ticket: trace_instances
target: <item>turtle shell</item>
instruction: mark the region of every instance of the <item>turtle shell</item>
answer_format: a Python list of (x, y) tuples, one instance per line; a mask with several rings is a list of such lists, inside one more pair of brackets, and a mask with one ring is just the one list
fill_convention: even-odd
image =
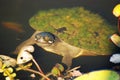
[(85, 49), (92, 51), (95, 51), (99, 53), (105, 54), (109, 54), (113, 53), (114, 49), (115, 49), (115, 45), (111, 42), (110, 43), (109, 37), (114, 33), (117, 31), (116, 26), (111, 25), (103, 18), (99, 15), (83, 8), (84, 7), (75, 7), (71, 8), (63, 8), (55, 9), (45, 10), (41, 10), (30, 19), (29, 22), (30, 24), (33, 29), (48, 32), (50, 32), (56, 35), (61, 39), (66, 42), (74, 46)]

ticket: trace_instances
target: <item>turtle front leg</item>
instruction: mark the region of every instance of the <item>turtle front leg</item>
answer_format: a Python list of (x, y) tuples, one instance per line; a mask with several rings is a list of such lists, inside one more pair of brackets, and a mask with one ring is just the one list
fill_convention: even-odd
[(68, 68), (66, 69), (69, 70), (70, 69), (72, 64), (72, 59), (74, 58), (70, 57), (72, 56), (67, 55), (63, 56), (62, 61), (62, 63), (66, 64)]

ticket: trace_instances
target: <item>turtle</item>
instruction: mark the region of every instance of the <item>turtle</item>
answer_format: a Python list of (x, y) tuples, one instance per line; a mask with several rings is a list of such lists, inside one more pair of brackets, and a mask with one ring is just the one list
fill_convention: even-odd
[(19, 45), (16, 49), (18, 52), (21, 48), (22, 47), (28, 45), (32, 45), (36, 44), (46, 50), (59, 55), (63, 56), (62, 61), (64, 63), (68, 66), (70, 67), (72, 63), (72, 59), (81, 56), (89, 56), (104, 55), (108, 55), (112, 54), (115, 48), (115, 46), (110, 42), (109, 37), (111, 35), (116, 32), (116, 27), (112, 25), (111, 25), (103, 18), (98, 14), (96, 13), (94, 13), (82, 7), (73, 7), (71, 8), (62, 8), (56, 9), (42, 10), (40, 11), (32, 17), (30, 18), (29, 23), (30, 25), (35, 31), (31, 37)]

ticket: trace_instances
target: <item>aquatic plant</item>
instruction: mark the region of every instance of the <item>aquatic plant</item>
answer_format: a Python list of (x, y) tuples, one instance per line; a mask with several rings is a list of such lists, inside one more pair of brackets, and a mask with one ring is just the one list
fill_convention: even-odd
[[(41, 80), (65, 80), (63, 79), (68, 80), (68, 79), (71, 80), (87, 80), (85, 79), (93, 80), (97, 79), (98, 80), (119, 80), (120, 77), (118, 73), (114, 71), (110, 70), (106, 70), (94, 71), (87, 73), (82, 74), (84, 73), (82, 73), (78, 70), (76, 70), (80, 68), (80, 66), (74, 68), (67, 71), (66, 72), (63, 65), (58, 63), (54, 66), (53, 67), (51, 70), (52, 71), (47, 73), (49, 74), (45, 74), (41, 72), (39, 71), (41, 70), (35, 70), (31, 68), (33, 66), (33, 62), (29, 62), (33, 59), (33, 55), (32, 57), (31, 53), (25, 53), (21, 51), (19, 51), (23, 53), (18, 54), (17, 61), (13, 60), (15, 58), (8, 57), (10, 56), (2, 55), (2, 59), (0, 60), (0, 73), (2, 73), (6, 80), (14, 80), (16, 79), (17, 73), (18, 72), (23, 70), (24, 71), (30, 72), (36, 74), (38, 74), (40, 79)], [(4, 61), (7, 57), (8, 62), (7, 60), (8, 64), (10, 62), (11, 64), (11, 58), (13, 62), (14, 61), (18, 63), (22, 60), (24, 62), (20, 64), (15, 64), (17, 65), (12, 67), (7, 65), (6, 62), (2, 61), (3, 59)], [(30, 48), (28, 49), (30, 49), (34, 48), (30, 46)], [(94, 77), (96, 75), (99, 77)], [(37, 66), (40, 68), (38, 64)], [(24, 50), (26, 51), (25, 48)], [(27, 47), (29, 47), (28, 45)], [(21, 57), (23, 58), (20, 58)]]
[(116, 46), (120, 47), (120, 35), (119, 37), (120, 33), (120, 4), (118, 4), (114, 7), (113, 11), (113, 15), (118, 18), (118, 30), (119, 34), (114, 34), (111, 36), (111, 40)]
[(8, 67), (4, 64), (3, 64), (1, 69), (0, 67), (0, 73), (4, 74), (2, 75), (6, 77), (5, 80), (14, 80), (15, 76), (16, 78), (16, 73), (12, 71), (14, 71), (12, 67)]
[[(82, 73), (78, 70), (76, 70), (80, 68), (80, 66), (73, 68), (67, 71), (64, 71), (64, 68), (61, 64), (57, 63), (51, 70), (51, 72), (47, 73), (46, 76), (50, 77), (51, 80), (72, 80), (77, 77), (82, 75)], [(41, 77), (41, 80), (45, 80), (44, 76), (42, 79)]]
[(61, 76), (61, 72), (65, 71), (64, 70), (64, 68), (61, 64), (57, 63), (52, 69), (51, 72), (53, 76)]
[(113, 11), (113, 15), (117, 17), (120, 17), (120, 4), (118, 4), (114, 7)]
[(73, 80), (119, 80), (120, 78), (119, 74), (117, 72), (109, 70), (100, 70), (96, 71), (90, 72), (86, 74), (81, 75), (83, 76), (78, 77), (75, 79)]
[(14, 68), (16, 65), (16, 60), (15, 59), (5, 55), (0, 55), (0, 74), (2, 74), (5, 78), (5, 80), (14, 80), (15, 76), (16, 78), (16, 73), (14, 72)]

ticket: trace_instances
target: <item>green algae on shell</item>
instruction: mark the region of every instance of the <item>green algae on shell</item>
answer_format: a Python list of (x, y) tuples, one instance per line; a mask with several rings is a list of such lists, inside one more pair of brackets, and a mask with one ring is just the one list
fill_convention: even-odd
[[(116, 26), (113, 26), (111, 25), (99, 15), (91, 12), (92, 11), (87, 10), (82, 7), (74, 7), (72, 8), (62, 8), (58, 9), (42, 10), (40, 11), (32, 17), (29, 21), (30, 24), (33, 29), (43, 31), (51, 32), (55, 34), (60, 38), (66, 42), (74, 46), (85, 49), (92, 51), (98, 52), (99, 55), (99, 53), (106, 54), (111, 54), (113, 51), (115, 47), (115, 45), (111, 42), (109, 41), (109, 37), (114, 33), (117, 31), (116, 28)], [(57, 30), (64, 28), (66, 30), (61, 31), (61, 32)]]

